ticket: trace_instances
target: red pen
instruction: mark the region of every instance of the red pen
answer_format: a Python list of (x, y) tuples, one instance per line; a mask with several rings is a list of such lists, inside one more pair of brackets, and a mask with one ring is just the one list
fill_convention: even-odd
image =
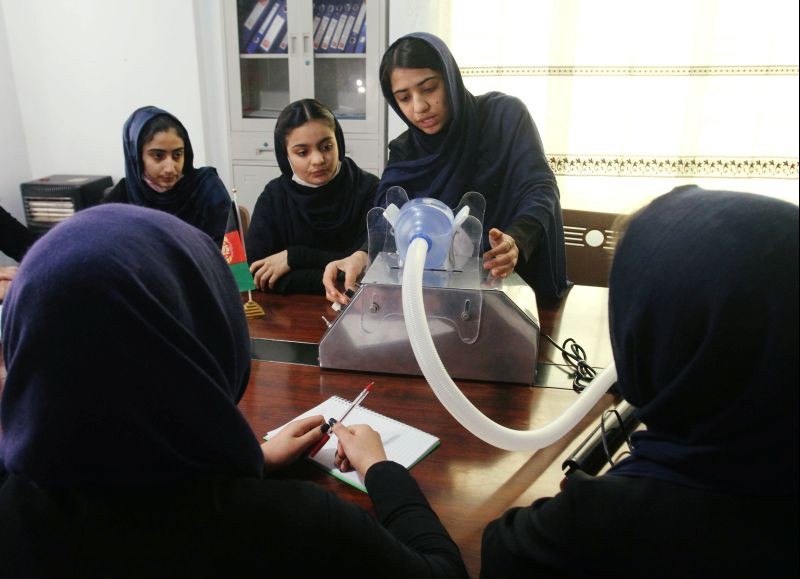
[(353, 410), (360, 405), (370, 392), (374, 382), (370, 382), (365, 388), (352, 402), (338, 420), (331, 419), (320, 427), (325, 434), (311, 449), (308, 456), (313, 457), (317, 454), (322, 447), (326, 444), (330, 437), (329, 430), (338, 422), (342, 422), (349, 414)]

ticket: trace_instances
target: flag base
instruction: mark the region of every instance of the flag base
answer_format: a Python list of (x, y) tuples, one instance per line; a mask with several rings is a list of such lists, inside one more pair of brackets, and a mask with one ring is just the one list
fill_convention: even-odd
[(250, 298), (244, 305), (244, 311), (246, 318), (250, 319), (261, 318), (266, 316), (265, 312), (263, 308), (256, 302)]

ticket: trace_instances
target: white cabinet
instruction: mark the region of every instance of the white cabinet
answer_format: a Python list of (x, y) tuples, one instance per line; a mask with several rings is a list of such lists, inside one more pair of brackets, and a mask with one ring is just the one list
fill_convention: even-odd
[(242, 204), (252, 209), (266, 182), (280, 174), (274, 154), (273, 132), (277, 116), (286, 105), (301, 98), (315, 98), (330, 107), (339, 120), (345, 134), (346, 152), (361, 168), (380, 176), (386, 160), (386, 105), (380, 89), (378, 74), (380, 60), (387, 46), (388, 0), (225, 0), (223, 5), (232, 175)]

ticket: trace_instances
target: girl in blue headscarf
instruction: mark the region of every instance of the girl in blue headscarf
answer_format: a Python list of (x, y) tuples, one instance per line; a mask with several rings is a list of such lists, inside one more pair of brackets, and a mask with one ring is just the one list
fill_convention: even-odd
[(134, 111), (123, 126), (123, 146), (125, 158), (125, 178), (121, 179), (106, 197), (105, 202), (128, 203), (166, 211), (205, 232), (221, 247), (231, 206), (230, 196), (213, 167), (194, 168), (193, 163), (194, 155), (188, 133), (180, 121), (168, 112), (153, 106), (146, 106)]
[(7, 370), (0, 405), (0, 577), (254, 577), (290, 573), (302, 578), (340, 574), (357, 577), (466, 577), (461, 555), (406, 468), (387, 460), (378, 434), (365, 425), (334, 426), (340, 454), (363, 476), (378, 517), (311, 483), (271, 478), (266, 474), (299, 458), (322, 437), (322, 415), (294, 421), (261, 446), (237, 406), (250, 380), (249, 335), (237, 285), (219, 249), (204, 233), (166, 213), (128, 205), (112, 204), (86, 209), (53, 228), (34, 245), (20, 267), (3, 308), (2, 347)]
[[(380, 69), (381, 86), (386, 100), (409, 128), (391, 143), (389, 159), (380, 182), (376, 205), (385, 206), (385, 192), (393, 186), (404, 187), (410, 198), (429, 197), (438, 199), (455, 209), (465, 192), (476, 191), (486, 198), (484, 222), (484, 268), (500, 279), (515, 270), (543, 298), (560, 297), (567, 286), (562, 217), (557, 183), (546, 159), (538, 131), (525, 105), (517, 98), (496, 92), (474, 97), (464, 86), (458, 66), (445, 43), (435, 35), (414, 32), (399, 39), (386, 50)], [(335, 288), (338, 271), (345, 272), (345, 288), (353, 288), (357, 276), (367, 265), (367, 254), (363, 251), (328, 265), (324, 281), (328, 299), (344, 303), (349, 300)]]
[(506, 578), (542, 576), (695, 577), (797, 577), (798, 564), (798, 206), (758, 195), (704, 190), (690, 185), (661, 196), (633, 217), (618, 246), (609, 279), (609, 309), (611, 340), (620, 391), (647, 429), (632, 435), (632, 452), (605, 475), (593, 478), (578, 471), (567, 478), (558, 496), (508, 511), (484, 530), (481, 576)]

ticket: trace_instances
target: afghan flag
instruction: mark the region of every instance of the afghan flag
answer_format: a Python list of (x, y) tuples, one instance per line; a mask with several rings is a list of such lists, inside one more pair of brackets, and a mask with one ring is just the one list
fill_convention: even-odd
[(221, 249), (222, 253), (230, 268), (236, 280), (240, 292), (249, 291), (255, 289), (255, 286), (252, 275), (249, 270), (239, 216), (239, 211), (235, 199), (231, 203), (226, 231)]

